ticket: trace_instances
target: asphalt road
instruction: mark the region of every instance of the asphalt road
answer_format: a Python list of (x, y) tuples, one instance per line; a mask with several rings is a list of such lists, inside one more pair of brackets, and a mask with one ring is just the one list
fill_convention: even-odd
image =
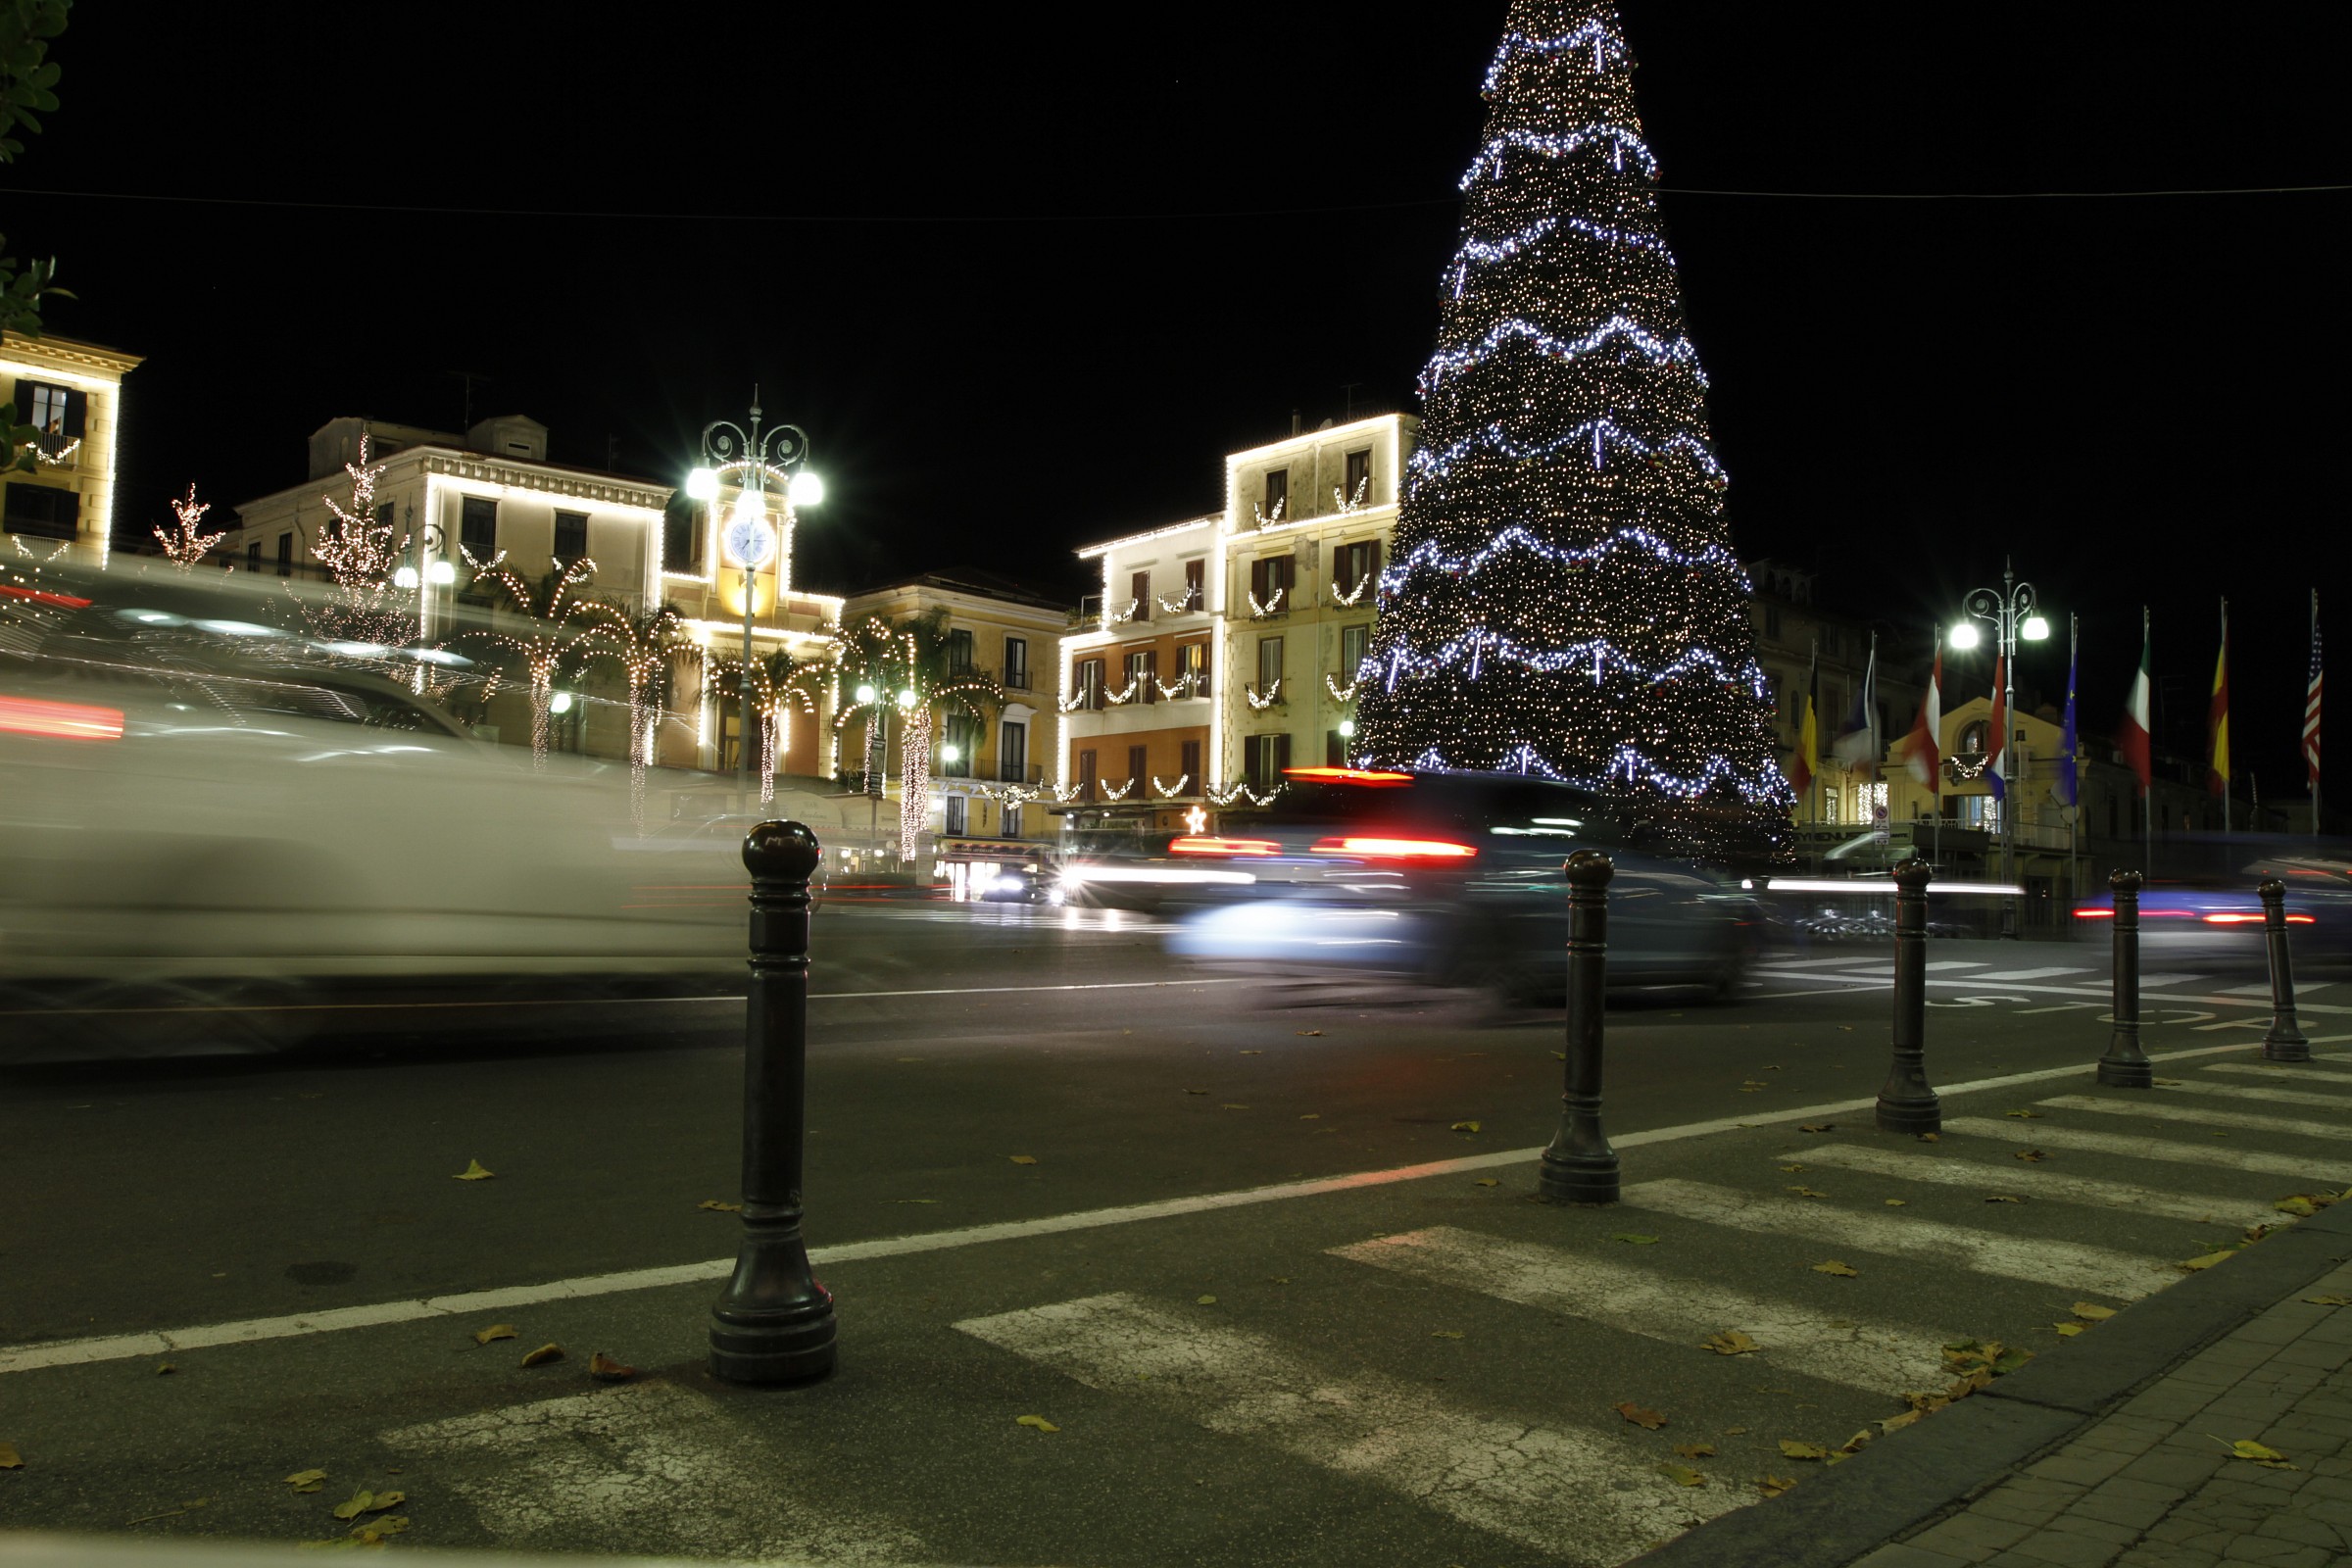
[[(790, 1404), (711, 1385), (696, 1364), (709, 1283), (569, 1298), (561, 1281), (720, 1259), (734, 1250), (736, 1179), (741, 1003), (723, 994), (564, 1006), (352, 1008), (285, 1057), (19, 1070), (0, 1084), (0, 1437), (44, 1457), (3, 1476), (11, 1524), (120, 1529), (247, 1535), (318, 1530), (275, 1476), (318, 1463), (343, 1476), (439, 1468), (429, 1542), (858, 1561), (1620, 1561), (1637, 1543), (1755, 1494), (1613, 1480), (1573, 1507), (1494, 1480), (1523, 1463), (1591, 1467), (1628, 1441), (1608, 1407), (1620, 1396), (1674, 1416), (1653, 1441), (1701, 1435), (1731, 1450), (1785, 1436), (1831, 1444), (1897, 1407), (1888, 1390), (1656, 1345), (1601, 1302), (1531, 1324), (1544, 1247), (1582, 1247), (1590, 1268), (1647, 1267), (1698, 1316), (1730, 1328), (1767, 1295), (1837, 1292), (1846, 1330), (1886, 1323), (2055, 1348), (2050, 1323), (2080, 1298), (2129, 1301), (2146, 1259), (2186, 1258), (2307, 1183), (2271, 1170), (2180, 1171), (2096, 1151), (2127, 1124), (2083, 1115), (2093, 1142), (2013, 1168), (1996, 1141), (1969, 1168), (1920, 1176), (1940, 1153), (1874, 1132), (1866, 1109), (1797, 1114), (1873, 1096), (1887, 1067), (1886, 954), (1868, 949), (1775, 956), (1734, 1005), (1650, 998), (1610, 1009), (1606, 1123), (1623, 1150), (1629, 1203), (1603, 1212), (1536, 1203), (1531, 1160), (1476, 1161), (1545, 1143), (1558, 1119), (1560, 1015), (1493, 1021), (1465, 999), (1275, 987), (1171, 970), (1147, 920), (1099, 914), (888, 906), (827, 909), (816, 922), (807, 1230), (842, 1301), (844, 1372)], [(2070, 945), (1934, 943), (1930, 1074), (1941, 1086), (2049, 1074), (1957, 1093), (1946, 1113), (1985, 1122), (2083, 1087), (2106, 1037), (2098, 953)], [(93, 1340), (510, 1288), (523, 1334), (596, 1342), (650, 1371), (607, 1405), (575, 1370), (549, 1375), (413, 1313), (374, 1327), (158, 1355), (76, 1350)], [(536, 1522), (519, 1498), (557, 1473), (615, 1464), (637, 1485), (719, 1419), (784, 1471), (825, 1478), (785, 1530), (757, 1509), (723, 1524), (690, 1477), (617, 1513), (588, 1471), (572, 1517)], [(2243, 1060), (2269, 1011), (2240, 976), (2185, 976), (2150, 1000), (2149, 1052), (2205, 1052), (2167, 1073)], [(1057, 1233), (1056, 1216), (1325, 1178), (1360, 1178), (1291, 1199)], [(2352, 1036), (2352, 987), (2316, 986), (2304, 1021), (2325, 1054)], [(2279, 1148), (2276, 1137), (2135, 1118), (2129, 1133), (2231, 1149)], [(1990, 1209), (1985, 1198), (2057, 1168), (2093, 1187)], [(1334, 1389), (1311, 1421), (1267, 1413), (1266, 1387)], [(1009, 1224), (1004, 1241), (911, 1250), (892, 1239)], [(2314, 1176), (2336, 1174), (2334, 1152), (2293, 1133)], [(1367, 1176), (1443, 1159), (1471, 1163), (1411, 1181)], [(2220, 1201), (2150, 1211), (2167, 1183)], [(550, 1422), (596, 1451), (542, 1451)], [(2196, 1103), (2271, 1115), (2279, 1103), (2224, 1097)], [(1463, 1403), (1402, 1448), (1396, 1430)], [(1788, 1470), (1767, 1446), (1727, 1464)], [(1061, 1435), (1013, 1424), (1050, 1403)], [(742, 1479), (741, 1453), (706, 1468)]]

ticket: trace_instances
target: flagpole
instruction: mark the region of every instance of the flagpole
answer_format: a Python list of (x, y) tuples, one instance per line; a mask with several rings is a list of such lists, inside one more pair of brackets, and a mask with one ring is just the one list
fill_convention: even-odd
[[(2319, 736), (2309, 734), (2311, 716), (2308, 710), (2310, 699), (2307, 695), (2306, 732), (2311, 743), (2309, 762), (2312, 831), (2315, 842), (2322, 836), (2321, 775), (2318, 761)], [(2313, 679), (2321, 681), (2324, 695), (2324, 683), (2320, 660), (2317, 587), (2311, 591), (2311, 636), (2314, 660)]]
[[(2072, 903), (2079, 904), (2082, 899), (2082, 877), (2078, 859), (2082, 793), (2079, 759), (2080, 742), (2076, 735), (2067, 736), (2069, 750), (2065, 765), (2073, 782), (2070, 792), (2075, 798), (2068, 803), (2070, 834), (2069, 855), (2069, 877)], [(2075, 712), (2079, 664), (2079, 613), (2070, 612), (2070, 654), (2068, 699), (2069, 730), (2076, 728), (2071, 719)]]
[[(2145, 842), (2143, 853), (2146, 878), (2152, 881), (2154, 872), (2153, 852), (2154, 804), (2152, 760), (2153, 742), (2150, 736), (2148, 743), (2151, 753), (2149, 777), (2143, 788), (2143, 830)], [(2152, 662), (2152, 611), (2143, 604), (2143, 666)]]
[[(2226, 727), (2228, 722), (2227, 705), (2228, 691), (2228, 620), (2227, 600), (2225, 596), (2221, 601), (2220, 694), (2224, 706), (2220, 723)], [(2223, 782), (2224, 817), (2224, 832), (2226, 837), (2233, 831), (2232, 814), (2231, 781), (2228, 766), (2228, 757), (2209, 759), (2209, 767), (2215, 760), (2223, 764), (2217, 769)], [(2218, 730), (2215, 739), (2220, 739)]]

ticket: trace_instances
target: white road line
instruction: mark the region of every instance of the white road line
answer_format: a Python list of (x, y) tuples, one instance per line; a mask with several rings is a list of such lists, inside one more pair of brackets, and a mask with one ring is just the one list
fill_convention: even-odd
[[(2252, 1007), (2268, 1006), (2267, 998), (2196, 993), (2153, 995), (2150, 981), (2142, 979), (2142, 1003), (2194, 1003), (2212, 1006)], [(2007, 988), (2048, 995), (2107, 999), (2112, 988), (2104, 982), (2070, 985), (2006, 981)], [(1932, 988), (1966, 990), (1996, 979), (1990, 975), (1971, 975), (1947, 979), (1931, 977), (1926, 982)], [(2352, 1014), (2352, 1004), (2301, 1003), (2302, 1012), (2320, 1015)], [(1798, 971), (1788, 971), (1768, 962), (1750, 971), (1754, 974), (1793, 980), (1827, 978)], [(2169, 977), (2192, 981), (2199, 976)], [(1861, 979), (1860, 984), (1885, 984)]]
[(1858, 1214), (1808, 1200), (1763, 1195), (1703, 1183), (1667, 1178), (1630, 1186), (1621, 1195), (1627, 1204), (1736, 1230), (1762, 1231), (1797, 1236), (1838, 1248), (1919, 1259), (1977, 1272), (2087, 1291), (2127, 1300), (2141, 1298), (2180, 1277), (2172, 1263), (2087, 1245), (2009, 1236), (1976, 1227), (1878, 1214)]
[(2155, 1121), (2230, 1129), (2246, 1129), (2336, 1141), (2352, 1141), (2352, 1126), (2339, 1122), (2326, 1122), (2232, 1112), (2191, 1104), (2111, 1100), (2096, 1096), (2056, 1096), (2036, 1102), (2038, 1105), (2115, 1115), (2145, 1117)]
[[(315, 1313), (0, 1348), (0, 1374), (149, 1356), (175, 1350), (288, 1338), (726, 1278), (735, 1266), (733, 1257), (617, 1272), (424, 1298), (374, 1303)], [(811, 1249), (811, 1258), (820, 1265), (896, 1256), (1185, 1215), (1223, 1208), (1350, 1192), (1393, 1183), (1533, 1162), (1543, 1152), (1534, 1147), (1399, 1167), (958, 1229), (898, 1236)], [(1612, 1136), (1618, 1150), (1672, 1143), (1728, 1131), (1799, 1123), (1872, 1109), (1876, 1099), (1854, 1099), (1787, 1109), (1753, 1119), (1720, 1118)], [(1942, 1086), (1942, 1097), (2081, 1078), (2090, 1070), (2083, 1062)], [(2246, 1052), (2250, 1046), (2233, 1044), (2148, 1054), (2154, 1063)], [(2139, 1110), (2095, 1100), (2085, 1100), (2095, 1109)], [(2264, 1118), (2248, 1118), (2245, 1125), (2275, 1125)]]
[(2352, 1111), (2352, 1096), (2274, 1088), (2255, 1088), (2219, 1085), (2192, 1080), (2166, 1089), (2163, 1093), (2253, 1101)]
[[(2266, 981), (2230, 988), (2224, 994), (2235, 996), (2253, 996), (2268, 999), (2272, 994), (2270, 983)], [(2294, 985), (2297, 998), (2336, 984), (2332, 981), (2300, 981)]]
[(2193, 1145), (2148, 1137), (2101, 1133), (2069, 1127), (1992, 1118), (1959, 1117), (1943, 1119), (1942, 1133), (2013, 1143), (2250, 1172), (2300, 1181), (2323, 1181), (2337, 1185), (2352, 1184), (2352, 1162), (2336, 1162), (2325, 1156), (2309, 1158), (2230, 1148), (2215, 1142)]
[(2045, 966), (1994, 971), (1972, 976), (1973, 980), (2000, 983), (2040, 980), (2091, 972), (2087, 966)]
[(1684, 1489), (1654, 1471), (1655, 1453), (1586, 1431), (1547, 1429), (1451, 1406), (1425, 1385), (1367, 1371), (1327, 1369), (1287, 1352), (1267, 1338), (1223, 1325), (1206, 1311), (1178, 1316), (1121, 1293), (959, 1322), (956, 1329), (1085, 1385), (1166, 1411), (1221, 1436), (1238, 1437), (1396, 1493), (1445, 1515), (1569, 1562), (1612, 1565), (1745, 1502), (1728, 1488)]
[(459, 1492), (502, 1549), (560, 1552), (593, 1540), (600, 1551), (661, 1557), (714, 1557), (734, 1561), (902, 1564), (930, 1556), (919, 1539), (891, 1521), (857, 1516), (808, 1486), (794, 1486), (795, 1467), (775, 1462), (707, 1396), (671, 1384), (648, 1382), (513, 1406), (385, 1432), (381, 1439), (406, 1458), (406, 1471)]
[(2203, 1071), (2248, 1076), (2278, 1083), (2301, 1082), (2352, 1088), (2352, 1071), (2340, 1066), (2317, 1062), (2297, 1063), (2243, 1062), (2208, 1064)]
[(2046, 1200), (2121, 1209), (2197, 1222), (2229, 1223), (2243, 1227), (2273, 1222), (2278, 1217), (2267, 1203), (2228, 1197), (2180, 1193), (2051, 1171), (2025, 1164), (1996, 1166), (1960, 1158), (1890, 1149), (1824, 1144), (1781, 1156), (1786, 1159), (1905, 1180), (1973, 1189), (1981, 1193), (2010, 1193)]
[(1632, 1264), (1573, 1252), (1565, 1249), (1505, 1241), (1443, 1226), (1331, 1249), (1332, 1255), (1607, 1326), (1621, 1332), (1690, 1348), (1726, 1328), (1738, 1328), (1762, 1344), (1764, 1360), (1788, 1371), (1876, 1393), (1896, 1393), (1938, 1385), (1948, 1377), (1938, 1348), (1960, 1337), (1952, 1333), (1857, 1322), (1740, 1293), (1712, 1281), (1681, 1279)]
[(2052, 1004), (2045, 1006), (2017, 1009), (2019, 1015), (2030, 1015), (2064, 1011), (2098, 1008), (2103, 1004), (2095, 1002), (2078, 1002)]
[(1927, 963), (1925, 967), (1930, 971), (1962, 970), (1969, 970), (1985, 968), (1989, 965), (1982, 961), (1954, 960), (1935, 960)]
[(2207, 977), (2194, 973), (2163, 973), (2143, 974), (2139, 978), (2139, 985), (2142, 992), (2196, 984), (2201, 982)]
[(1876, 955), (1865, 952), (1831, 957), (1801, 958), (1771, 957), (1763, 960), (1764, 965), (1774, 969), (1793, 970), (1797, 969), (1850, 966), (1880, 961)]

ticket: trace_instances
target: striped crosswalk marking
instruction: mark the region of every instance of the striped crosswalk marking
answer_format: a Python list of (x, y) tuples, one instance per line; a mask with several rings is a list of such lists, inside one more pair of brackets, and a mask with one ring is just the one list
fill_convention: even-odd
[(2230, 1197), (2180, 1193), (2046, 1170), (2027, 1164), (1995, 1166), (1961, 1158), (1853, 1146), (1810, 1146), (1784, 1158), (1900, 1179), (1986, 1191), (2011, 1192), (2053, 1201), (2129, 1209), (2142, 1213), (2200, 1222), (2224, 1222), (2245, 1226), (2270, 1222), (2278, 1216), (2267, 1204)]
[(2005, 1119), (1959, 1117), (1944, 1119), (1943, 1133), (2010, 1142), (2272, 1175), (2300, 1181), (2313, 1180), (2341, 1184), (2352, 1183), (2352, 1165), (2323, 1156), (2311, 1158), (2229, 1147), (2215, 1143), (2187, 1144), (2163, 1139), (2114, 1134), (2037, 1123), (2030, 1126)]
[(2178, 1102), (2151, 1102), (2144, 1100), (2113, 1100), (2082, 1095), (2052, 1097), (2035, 1102), (2041, 1106), (2145, 1118), (2157, 1121), (2228, 1129), (2249, 1129), (2284, 1135), (2342, 1141), (2352, 1138), (2352, 1124), (2242, 1113)]
[(1677, 1278), (1644, 1268), (1545, 1246), (1509, 1242), (1451, 1227), (1435, 1227), (1332, 1249), (1332, 1255), (1607, 1326), (1619, 1331), (1691, 1348), (1728, 1326), (1740, 1329), (1763, 1346), (1765, 1358), (1784, 1369), (1863, 1390), (1895, 1394), (1930, 1386), (1947, 1376), (1937, 1348), (1959, 1335), (1839, 1319), (1788, 1302), (1746, 1295), (1718, 1283)]
[[(2230, 987), (2216, 993), (2223, 996), (2251, 996), (2268, 998), (2274, 994), (2270, 983), (2267, 981)], [(2295, 984), (2294, 990), (2298, 998), (2331, 986), (2334, 981), (2302, 981)]]
[(1265, 1337), (1216, 1323), (1206, 1311), (1178, 1315), (1121, 1292), (959, 1322), (957, 1329), (1099, 1390), (1158, 1407), (1217, 1434), (1240, 1437), (1398, 1493), (1450, 1517), (1574, 1563), (1613, 1565), (1744, 1500), (1724, 1488), (1684, 1489), (1653, 1471), (1654, 1455), (1585, 1431), (1538, 1428), (1450, 1406), (1424, 1386), (1365, 1370), (1330, 1371), (1291, 1354)]
[(570, 1549), (589, 1540), (604, 1550), (663, 1556), (878, 1565), (921, 1561), (930, 1555), (916, 1537), (896, 1525), (807, 1494), (792, 1486), (792, 1468), (751, 1449), (707, 1395), (662, 1382), (647, 1382), (485, 1411), (386, 1432), (382, 1441), (411, 1457), (410, 1473), (430, 1462), (436, 1481), (463, 1495), (500, 1547), (548, 1551)]
[(2201, 1071), (2240, 1075), (2278, 1082), (2304, 1082), (2352, 1087), (2352, 1064), (2335, 1064), (2314, 1061), (2294, 1064), (2271, 1064), (2251, 1062), (2217, 1063), (2204, 1066)]
[(2342, 1093), (2333, 1094), (2278, 1088), (2256, 1088), (2220, 1085), (2191, 1080), (2165, 1089), (2166, 1094), (2192, 1094), (2198, 1096), (2313, 1106), (2340, 1110), (2352, 1110), (2352, 1098)]
[(2142, 992), (2179, 986), (2190, 986), (2198, 984), (2206, 978), (2202, 975), (2193, 973), (2157, 973), (2140, 975), (2139, 986)]
[(2173, 1264), (2088, 1245), (2011, 1236), (1968, 1226), (1834, 1209), (1814, 1200), (1762, 1195), (1696, 1182), (1666, 1178), (1626, 1188), (1621, 1197), (1627, 1204), (1731, 1228), (1795, 1235), (1843, 1248), (1920, 1259), (1978, 1272), (2094, 1292), (2124, 1299), (2137, 1299), (2179, 1279)]
[(1970, 976), (1971, 980), (1997, 982), (2026, 982), (2092, 972), (2085, 966), (2044, 966), (1991, 971)]

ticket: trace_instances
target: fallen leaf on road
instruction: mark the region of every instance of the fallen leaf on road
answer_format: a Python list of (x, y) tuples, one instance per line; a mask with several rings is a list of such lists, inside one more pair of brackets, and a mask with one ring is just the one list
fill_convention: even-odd
[(1841, 1031), (1852, 1032), (1855, 1026), (1846, 1024), (1840, 1024), (1838, 1026)]
[(1682, 1487), (1698, 1487), (1706, 1485), (1706, 1477), (1699, 1472), (1687, 1466), (1670, 1462), (1661, 1462), (1654, 1467)]
[(1659, 1237), (1636, 1233), (1612, 1233), (1609, 1239), (1618, 1243), (1641, 1246), (1657, 1244)]
[(1723, 1428), (1723, 1435), (1730, 1436), (1744, 1435), (1750, 1430), (1742, 1426)]
[(1661, 1429), (1667, 1422), (1667, 1417), (1661, 1412), (1641, 1407), (1631, 1400), (1622, 1400), (1612, 1406), (1626, 1421), (1651, 1431)]
[(1939, 1133), (1930, 1132), (1917, 1135), (1918, 1141), (1925, 1143), (1939, 1143)]
[(1714, 1457), (1717, 1451), (1712, 1444), (1698, 1443), (1676, 1445), (1671, 1450), (1681, 1458), (1691, 1459)]
[(1984, 1201), (1988, 1203), (2004, 1203), (2021, 1204), (2026, 1201), (2023, 1198), (2011, 1195), (1993, 1195), (1985, 1197)]
[(1767, 1497), (1777, 1497), (1797, 1485), (1795, 1478), (1780, 1478), (1768, 1474), (1757, 1479), (1756, 1484), (1762, 1494)]
[(1320, 1113), (1304, 1113), (1298, 1118), (1304, 1120), (1320, 1120)]
[(1807, 1167), (1800, 1163), (1789, 1163), (1777, 1166), (1781, 1172), (1793, 1174), (1805, 1171)]
[(2067, 1322), (2052, 1325), (2061, 1337), (2075, 1337), (2084, 1332), (2085, 1325), (2074, 1322)]
[(0, 1469), (16, 1469), (24, 1467), (24, 1461), (18, 1449), (11, 1444), (0, 1442)]
[(1197, 1298), (1197, 1304), (1208, 1305), (1216, 1303), (1218, 1298), (1213, 1295), (1202, 1295)]
[(1223, 1102), (1221, 1108), (1229, 1110), (1246, 1110), (1250, 1108), (1249, 1104), (1234, 1102)]
[(2352, 1298), (2340, 1295), (2325, 1295), (2301, 1298), (2304, 1302), (2328, 1306), (2343, 1306), (2352, 1305)]
[[(2230, 1450), (2233, 1457), (2251, 1460), (2276, 1462), (2284, 1460), (2285, 1454), (2253, 1440), (2238, 1440), (2233, 1443), (2224, 1443)], [(2207, 1433), (2215, 1441), (2222, 1444), (2226, 1441)]]
[(2299, 1196), (2278, 1200), (2272, 1205), (2275, 1210), (2299, 1217), (2305, 1217), (2318, 1212), (2318, 1206), (2310, 1199)]
[(497, 1324), (475, 1332), (472, 1337), (477, 1345), (485, 1346), (495, 1341), (516, 1338), (517, 1332), (514, 1326), (505, 1324)]
[(1264, 1054), (1262, 1049), (1247, 1049), (1239, 1052), (1238, 1054), (1250, 1055)]
[(1036, 1165), (1038, 1161), (1035, 1156), (1022, 1154), (1008, 1156), (1010, 1162), (1022, 1165)]
[(1804, 1460), (1822, 1460), (1828, 1456), (1829, 1450), (1821, 1446), (1794, 1440), (1781, 1439), (1778, 1444), (1780, 1451), (1787, 1457)]
[(1800, 1124), (1798, 1131), (1806, 1133), (1827, 1133), (1835, 1130), (1837, 1123), (1822, 1123), (1820, 1124)]
[(169, 1362), (161, 1362), (154, 1369), (156, 1375), (169, 1375), (176, 1372), (175, 1364)]
[(536, 1366), (563, 1359), (565, 1353), (559, 1344), (551, 1342), (527, 1353), (521, 1360), (520, 1365), (527, 1368)]
[(349, 1538), (361, 1545), (371, 1546), (380, 1544), (384, 1537), (404, 1532), (409, 1526), (408, 1516), (388, 1516), (363, 1522), (354, 1528)]
[(1885, 1206), (1907, 1206), (1908, 1200), (1897, 1199), (1887, 1199), (1884, 1200)]
[(1831, 1195), (1803, 1186), (1790, 1186), (1786, 1190), (1803, 1197), (1817, 1199), (1826, 1199)]
[(1892, 1432), (1917, 1422), (1926, 1411), (1915, 1407), (1886, 1418), (1880, 1423), (1882, 1432)]
[(1473, 1183), (1482, 1187), (1492, 1188), (1498, 1185), (1498, 1179), (1491, 1178), (1482, 1178)]
[(2049, 1157), (2042, 1152), (2037, 1149), (2013, 1152), (2013, 1157), (2019, 1160), (2030, 1163), (2038, 1163)]
[(596, 1380), (607, 1382), (623, 1382), (638, 1375), (639, 1369), (621, 1362), (601, 1351), (595, 1351), (592, 1355), (588, 1368), (589, 1375)]
[(2102, 1321), (2117, 1315), (2116, 1310), (2096, 1303), (2082, 1301), (2073, 1302), (2072, 1310), (2078, 1317), (2091, 1321)]
[(1731, 1355), (1750, 1352), (1760, 1348), (1758, 1343), (1741, 1331), (1728, 1329), (1701, 1342), (1703, 1347), (1719, 1354)]
[(375, 1505), (375, 1494), (369, 1490), (360, 1490), (350, 1498), (336, 1506), (333, 1511), (335, 1517), (342, 1520), (350, 1520), (364, 1512), (370, 1511)]
[(289, 1475), (283, 1479), (298, 1493), (314, 1493), (321, 1489), (322, 1484), (328, 1473), (322, 1469), (311, 1469)]
[(1838, 1455), (1848, 1456), (1858, 1452), (1873, 1441), (1878, 1434), (1866, 1427), (1853, 1434), (1837, 1451)]
[(1016, 1417), (1016, 1425), (1032, 1428), (1042, 1433), (1054, 1433), (1060, 1430), (1058, 1426), (1039, 1415), (1030, 1414)]
[(1857, 1277), (1859, 1271), (1850, 1265), (1839, 1260), (1827, 1260), (1811, 1266), (1811, 1271), (1843, 1278)]
[(2200, 1271), (2211, 1267), (2234, 1255), (2231, 1250), (2219, 1250), (2180, 1262), (2178, 1266), (2185, 1271)]
[(1450, 1125), (1449, 1130), (1458, 1132), (1479, 1133), (1482, 1129), (1482, 1122), (1475, 1120), (1456, 1121)]
[(1750, 1094), (1760, 1092), (1764, 1085), (1751, 1084), (1740, 1087), (1738, 1092)]
[(1430, 1337), (1453, 1340), (1461, 1340), (1464, 1336), (1462, 1331), (1432, 1331)]
[(1196, 1096), (1205, 1096), (1209, 1093), (1206, 1089), (1193, 1088), (1188, 1088), (1183, 1092), (1189, 1095)]
[(700, 1200), (698, 1209), (722, 1212), (741, 1212), (744, 1206), (741, 1202), (730, 1202), (714, 1200)]
[(2005, 1115), (2012, 1118), (2023, 1119), (2043, 1119), (2043, 1113), (2035, 1110), (2021, 1108), (2007, 1111)]
[(457, 1174), (454, 1179), (465, 1181), (475, 1181), (492, 1178), (495, 1173), (482, 1166), (478, 1160), (469, 1159), (468, 1166), (466, 1171)]
[(1305, 1037), (1321, 1037), (1325, 1032), (1316, 1028), (1312, 1030), (1300, 1030), (1295, 1031), (1295, 1035)]
[(2152, 1085), (2164, 1087), (2180, 1087), (2184, 1081), (2176, 1078), (2162, 1077), (2152, 1077)]

